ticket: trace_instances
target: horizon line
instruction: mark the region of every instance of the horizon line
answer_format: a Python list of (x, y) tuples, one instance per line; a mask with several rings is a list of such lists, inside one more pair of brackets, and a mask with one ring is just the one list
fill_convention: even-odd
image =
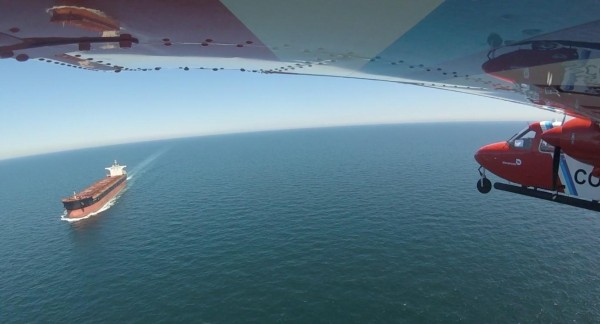
[(520, 122), (533, 122), (513, 119), (505, 120), (467, 120), (432, 120), (428, 121), (422, 120), (416, 120), (400, 121), (385, 123), (370, 123), (348, 124), (339, 124), (312, 126), (305, 126), (282, 128), (272, 128), (256, 130), (249, 129), (245, 130), (236, 130), (220, 132), (206, 133), (197, 133), (153, 138), (141, 138), (129, 140), (103, 143), (96, 145), (61, 148), (54, 150), (44, 151), (4, 157), (0, 157), (0, 162), (16, 159), (45, 155), (55, 154), (88, 149), (140, 143), (155, 142), (180, 139), (229, 135), (236, 135), (258, 133), (306, 130), (334, 128), (374, 126), (387, 126), (411, 124), (429, 124), (452, 123), (497, 123)]

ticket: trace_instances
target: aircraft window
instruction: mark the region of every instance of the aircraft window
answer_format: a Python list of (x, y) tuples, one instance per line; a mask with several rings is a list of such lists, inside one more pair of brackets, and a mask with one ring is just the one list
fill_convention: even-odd
[(509, 145), (510, 143), (513, 147), (522, 149), (526, 149), (530, 148), (534, 138), (535, 138), (536, 134), (533, 130), (526, 128), (526, 129), (519, 133), (510, 140), (509, 141)]
[(548, 143), (543, 140), (540, 140), (540, 144), (539, 148), (540, 152), (550, 152), (548, 153), (554, 152), (554, 146)]
[(507, 141), (511, 143), (516, 139), (521, 137), (525, 134), (530, 131), (529, 127), (526, 128), (520, 131), (511, 137), (511, 138)]

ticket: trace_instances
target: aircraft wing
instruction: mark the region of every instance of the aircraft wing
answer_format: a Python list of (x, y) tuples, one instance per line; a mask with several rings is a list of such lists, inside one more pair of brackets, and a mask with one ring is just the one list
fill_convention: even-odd
[(595, 0), (568, 1), (495, 1), (383, 0), (373, 1), (351, 0), (313, 0), (291, 1), (267, 0), (205, 0), (201, 1), (175, 0), (170, 1), (148, 0), (111, 1), (105, 0), (34, 0), (22, 1), (0, 0), (0, 58), (22, 61), (37, 60), (65, 67), (120, 72), (146, 72), (169, 68), (178, 69), (238, 70), (242, 73), (282, 73), (366, 79), (411, 84), (498, 98), (584, 117), (600, 122), (600, 8)]

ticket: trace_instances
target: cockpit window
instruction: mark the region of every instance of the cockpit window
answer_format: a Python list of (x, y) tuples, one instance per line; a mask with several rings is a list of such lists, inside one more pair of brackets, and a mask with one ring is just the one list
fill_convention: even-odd
[(518, 133), (514, 136), (508, 141), (511, 146), (516, 148), (523, 149), (527, 149), (531, 148), (532, 142), (536, 135), (536, 132), (527, 128), (522, 131)]
[(509, 143), (513, 143), (514, 139), (521, 137), (522, 135), (526, 133), (530, 130), (529, 127), (526, 128), (513, 135), (508, 141)]

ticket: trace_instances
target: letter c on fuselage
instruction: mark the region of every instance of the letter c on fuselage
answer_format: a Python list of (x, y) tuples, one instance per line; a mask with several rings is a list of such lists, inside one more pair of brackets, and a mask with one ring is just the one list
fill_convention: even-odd
[(579, 179), (579, 176), (582, 172), (583, 174), (583, 176), (587, 175), (587, 173), (586, 171), (582, 169), (578, 169), (575, 173), (574, 175), (574, 179), (576, 183), (582, 185), (580, 184), (585, 184), (586, 181), (585, 178), (582, 180)]

